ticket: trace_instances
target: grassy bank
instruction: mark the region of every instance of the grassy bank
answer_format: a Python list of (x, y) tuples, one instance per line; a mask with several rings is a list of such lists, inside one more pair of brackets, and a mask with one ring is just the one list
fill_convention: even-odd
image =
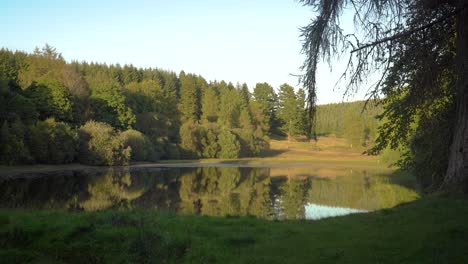
[(312, 263), (464, 263), (468, 260), (468, 197), (438, 195), (424, 198), (413, 203), (403, 205), (396, 208), (365, 214), (352, 215), (317, 221), (269, 221), (250, 218), (221, 218), (198, 216), (179, 216), (148, 211), (132, 211), (128, 212), (108, 211), (93, 213), (47, 212), (12, 210), (0, 210), (0, 259), (6, 263), (30, 262), (41, 263)]

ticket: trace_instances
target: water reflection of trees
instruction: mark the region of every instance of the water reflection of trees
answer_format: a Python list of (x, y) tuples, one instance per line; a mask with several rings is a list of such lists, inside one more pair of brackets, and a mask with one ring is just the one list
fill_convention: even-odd
[(61, 175), (23, 179), (0, 180), (0, 206), (9, 208), (22, 207), (43, 209), (58, 208), (92, 211), (113, 208), (127, 208), (140, 207), (164, 210), (173, 210), (183, 214), (200, 214), (216, 216), (239, 215), (248, 215), (264, 218), (300, 219), (305, 217), (305, 205), (309, 203), (332, 206), (370, 210), (391, 207), (403, 202), (411, 201), (418, 196), (414, 190), (390, 182), (388, 177), (374, 175), (366, 171), (343, 171), (341, 175), (330, 178), (319, 178), (314, 175), (300, 174), (287, 170), (285, 174), (271, 177), (271, 170), (267, 168), (231, 168), (186, 168), (163, 170), (144, 170), (136, 171), (113, 169), (101, 172), (77, 172)]
[(232, 215), (251, 215), (259, 217), (267, 217), (270, 211), (271, 204), (270, 199), (269, 189), (270, 182), (265, 170), (242, 168), (200, 168), (196, 170), (189, 170), (180, 176), (180, 195), (181, 201), (179, 209), (181, 213), (189, 214), (198, 213), (209, 215), (221, 216)]

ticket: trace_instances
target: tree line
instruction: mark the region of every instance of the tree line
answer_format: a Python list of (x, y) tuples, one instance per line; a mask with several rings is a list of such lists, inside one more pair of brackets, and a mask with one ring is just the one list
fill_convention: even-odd
[(373, 146), (377, 133), (378, 128), (381, 123), (376, 117), (383, 113), (383, 105), (378, 101), (371, 101), (366, 103), (366, 101), (356, 101), (354, 102), (335, 103), (317, 106), (315, 120), (315, 130), (318, 135), (328, 135), (332, 134), (338, 137), (349, 139), (348, 140), (352, 147), (361, 147), (368, 148)]
[(74, 61), (69, 63), (52, 47), (47, 45), (30, 53), (0, 49), (0, 164), (46, 163), (57, 164), (75, 162), (97, 165), (118, 165), (127, 164), (131, 161), (156, 161), (160, 159), (197, 158), (231, 158), (255, 156), (267, 147), (270, 134), (294, 136), (307, 134), (308, 122), (304, 90), (295, 91), (289, 84), (280, 85), (278, 92), (268, 83), (257, 83), (251, 93), (246, 84), (234, 84), (223, 81), (206, 81), (202, 76), (183, 72), (178, 73), (154, 68), (138, 68), (131, 65), (112, 65)]

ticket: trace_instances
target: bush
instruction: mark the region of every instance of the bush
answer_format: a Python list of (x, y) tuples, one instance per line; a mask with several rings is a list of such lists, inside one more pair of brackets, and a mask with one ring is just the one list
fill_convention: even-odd
[(178, 148), (177, 144), (169, 143), (166, 146), (166, 152), (165, 150), (166, 156), (166, 158), (171, 159), (180, 159), (181, 157), (181, 155), (179, 147)]
[(131, 161), (156, 161), (160, 159), (156, 152), (152, 143), (145, 135), (140, 132), (136, 130), (131, 129), (123, 132), (120, 135), (124, 143), (123, 143), (125, 148), (130, 147), (131, 149)]
[(240, 154), (240, 150), (241, 150), (240, 144), (236, 136), (228, 130), (222, 130), (218, 137), (218, 145), (219, 143), (221, 149), (219, 152), (219, 158), (238, 158)]
[(209, 127), (204, 130), (203, 140), (202, 138), (203, 153), (203, 157), (206, 158), (216, 158), (220, 148), (217, 141), (217, 134), (216, 130)]
[(4, 164), (11, 165), (22, 163), (29, 163), (32, 159), (28, 148), (24, 141), (25, 128), (21, 121), (22, 120), (17, 120), (12, 123), (10, 128), (8, 121), (4, 122), (0, 130), (0, 163)]
[(64, 163), (69, 163), (74, 161), (78, 152), (78, 135), (68, 124), (61, 122), (57, 122), (52, 118), (43, 121), (39, 121), (31, 128), (30, 133), (29, 148), (36, 162), (57, 164)]
[(259, 155), (262, 151), (269, 148), (268, 141), (270, 140), (266, 137), (258, 137), (255, 133), (248, 130), (242, 129), (233, 129), (233, 132), (236, 134), (240, 144), (241, 149), (240, 152), (240, 157), (251, 157)]
[(110, 125), (105, 123), (93, 121), (89, 121), (79, 128), (80, 149), (78, 159), (81, 163), (93, 165), (126, 165), (129, 163), (131, 154), (131, 147), (124, 147), (124, 141)]
[(197, 124), (190, 121), (183, 124), (180, 129), (180, 138), (181, 142), (180, 145), (182, 152), (183, 158), (197, 158), (203, 156), (202, 135), (202, 128)]

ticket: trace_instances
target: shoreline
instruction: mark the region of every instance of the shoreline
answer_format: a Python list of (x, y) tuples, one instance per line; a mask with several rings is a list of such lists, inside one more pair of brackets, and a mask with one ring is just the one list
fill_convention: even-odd
[(111, 169), (116, 170), (158, 170), (168, 168), (191, 168), (214, 167), (259, 168), (330, 168), (330, 167), (338, 169), (343, 168), (363, 168), (392, 170), (396, 168), (390, 168), (384, 164), (380, 163), (368, 163), (362, 164), (356, 161), (340, 162), (339, 163), (327, 160), (305, 161), (300, 161), (288, 160), (284, 161), (265, 158), (264, 160), (260, 159), (247, 159), (241, 160), (237, 159), (229, 160), (177, 160), (152, 163), (135, 163), (125, 166), (95, 166), (76, 163), (55, 165), (47, 164), (42, 164), (15, 166), (0, 166), (0, 179), (5, 178), (32, 177), (36, 177), (52, 175), (61, 172), (65, 174), (77, 172), (99, 172)]

